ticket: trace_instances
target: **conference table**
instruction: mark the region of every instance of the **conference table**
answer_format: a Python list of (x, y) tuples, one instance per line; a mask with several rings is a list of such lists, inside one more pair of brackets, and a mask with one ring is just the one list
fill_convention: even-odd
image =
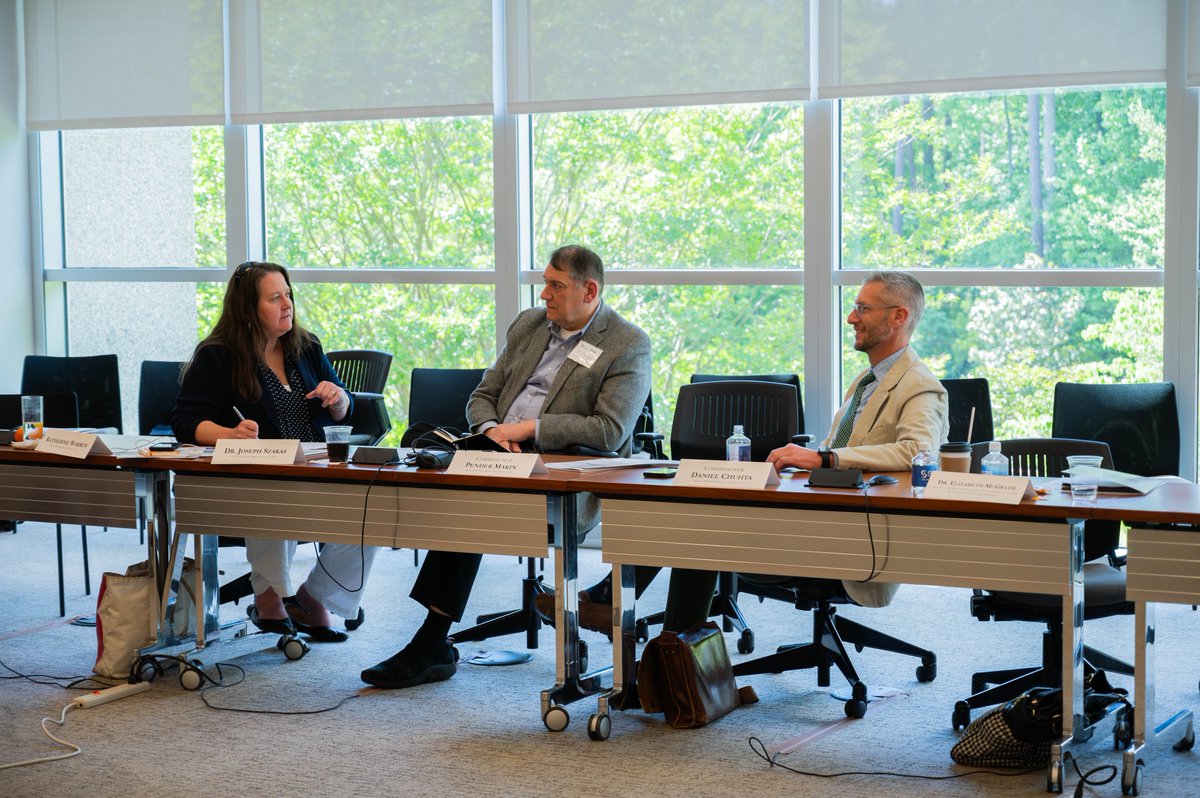
[[(602, 556), (614, 573), (614, 689), (599, 696), (598, 710), (588, 727), (611, 728), (608, 710), (632, 684), (634, 663), (630, 647), (619, 642), (634, 633), (630, 566), (649, 565), (776, 575), (919, 584), (1062, 595), (1062, 645), (1064, 714), (1062, 737), (1052, 744), (1047, 790), (1061, 792), (1065, 751), (1092, 738), (1101, 725), (1088, 726), (1083, 711), (1083, 525), (1089, 518), (1114, 518), (1131, 521), (1173, 519), (1174, 524), (1200, 525), (1200, 490), (1192, 483), (1167, 484), (1145, 496), (1103, 496), (1094, 504), (1074, 505), (1069, 495), (1056, 490), (1015, 505), (912, 497), (909, 476), (897, 473), (899, 484), (858, 489), (808, 488), (806, 472), (784, 473), (779, 485), (758, 489), (674, 486), (669, 480), (646, 480), (638, 469), (578, 475), (571, 487), (601, 496), (603, 512)], [(1132, 577), (1137, 552), (1131, 550), (1129, 559)]]
[[(332, 464), (323, 459), (292, 465), (214, 465), (207, 459), (160, 458), (151, 465), (173, 470), (175, 535), (170, 547), (175, 560), (184, 535), (192, 533), (202, 567), (204, 606), (197, 602), (197, 646), (202, 647), (220, 633), (217, 621), (216, 536), (252, 537), (544, 558), (554, 551), (554, 585), (559, 599), (555, 627), (556, 682), (541, 694), (541, 716), (548, 729), (560, 732), (570, 721), (564, 705), (599, 692), (607, 668), (586, 673), (586, 652), (578, 638), (577, 593), (578, 553), (576, 504), (565, 477), (555, 472), (516, 478), (449, 473), (400, 465)], [(546, 455), (548, 462), (562, 458)]]
[[(169, 528), (169, 473), (162, 470), (148, 470), (138, 467), (142, 460), (121, 458), (120, 454), (145, 437), (112, 435), (104, 437), (116, 455), (92, 455), (82, 460), (0, 445), (0, 518), (61, 524), (137, 528), (140, 518), (147, 522), (148, 564), (161, 601), (163, 586), (170, 584), (164, 534)], [(177, 642), (161, 623), (159, 644), (166, 646)]]
[[(560, 731), (570, 722), (564, 705), (599, 692), (608, 668), (586, 673), (586, 652), (578, 638), (576, 503), (562, 473), (535, 474), (525, 478), (461, 475), (398, 465), (331, 464), (324, 460), (287, 465), (213, 465), (209, 458), (129, 457), (137, 436), (102, 436), (117, 455), (93, 455), (78, 459), (0, 446), (0, 517), (55, 523), (135, 527), (140, 511), (147, 520), (147, 543), (151, 577), (158, 589), (156, 640), (138, 653), (179, 653), (183, 659), (220, 641), (217, 536), (247, 536), (545, 558), (553, 550), (555, 588), (559, 597), (555, 627), (556, 681), (541, 694), (542, 719), (550, 730)], [(197, 567), (194, 571), (195, 626), (172, 619), (177, 587), (184, 578), (185, 541), (190, 533)]]

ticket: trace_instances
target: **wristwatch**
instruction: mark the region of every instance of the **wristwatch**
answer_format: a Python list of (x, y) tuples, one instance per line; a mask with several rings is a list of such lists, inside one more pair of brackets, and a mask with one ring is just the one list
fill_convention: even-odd
[(835, 457), (833, 452), (827, 447), (823, 447), (817, 450), (821, 460), (821, 468), (835, 468)]

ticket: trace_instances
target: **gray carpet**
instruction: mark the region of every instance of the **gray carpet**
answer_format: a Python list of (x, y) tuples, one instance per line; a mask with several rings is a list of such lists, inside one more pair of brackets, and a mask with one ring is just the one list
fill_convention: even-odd
[[(382, 552), (364, 602), (368, 621), (346, 644), (318, 646), (301, 661), (289, 662), (274, 648), (275, 637), (257, 635), (205, 652), (204, 664), (234, 661), (247, 671), (244, 683), (199, 694), (182, 690), (173, 675), (157, 680), (149, 692), (72, 714), (57, 734), (84, 747), (73, 759), (0, 771), (0, 796), (301, 795), (592, 795), (635, 794), (649, 798), (697, 795), (1018, 796), (1042, 793), (1044, 775), (982, 776), (937, 781), (861, 775), (822, 780), (767, 766), (746, 743), (754, 735), (773, 748), (823, 730), (827, 732), (779, 759), (790, 767), (824, 773), (863, 769), (940, 776), (964, 772), (948, 758), (957, 736), (949, 727), (953, 702), (967, 690), (973, 669), (1030, 663), (1038, 652), (1040, 628), (1029, 624), (979, 623), (968, 614), (969, 591), (907, 586), (886, 610), (847, 609), (844, 613), (938, 651), (940, 675), (932, 684), (917, 684), (913, 659), (869, 651), (856, 656), (857, 667), (870, 684), (903, 690), (909, 696), (875, 704), (862, 721), (844, 721), (842, 704), (816, 685), (812, 672), (749, 677), (762, 700), (700, 730), (678, 731), (641, 712), (615, 713), (611, 740), (592, 743), (584, 730), (595, 701), (572, 704), (570, 728), (558, 735), (545, 731), (539, 715), (539, 694), (555, 677), (548, 635), (530, 663), (508, 667), (463, 666), (451, 681), (409, 690), (360, 694), (359, 670), (391, 654), (406, 642), (421, 614), (407, 594), (415, 574), (410, 550)], [(58, 620), (53, 526), (22, 523), (17, 534), (0, 534), (0, 662), (24, 674), (88, 675), (95, 656), (94, 630), (63, 624)], [(42, 717), (57, 716), (76, 693), (19, 679), (0, 681), (0, 764), (61, 752), (38, 727)], [(1159, 607), (1158, 713), (1198, 703), (1200, 619), (1187, 607)], [(89, 530), (94, 596), (83, 596), (78, 528), (66, 532), (68, 616), (93, 613), (100, 573), (145, 558), (133, 530)], [(1148, 752), (1144, 795), (1195, 796), (1196, 752), (1176, 753), (1162, 743)], [(757, 634), (758, 654), (807, 635), (810, 615), (748, 598), (744, 608)], [(524, 568), (514, 558), (488, 557), (468, 614), (514, 605)], [(1128, 658), (1132, 625), (1127, 618), (1089, 624), (1089, 643)], [(1094, 740), (1078, 753), (1084, 767), (1121, 763), (1108, 738)], [(354, 696), (333, 711), (299, 716), (216, 711), (204, 705), (254, 710), (313, 711)], [(221, 563), (231, 577), (246, 570), (242, 549), (224, 549)], [(585, 583), (604, 569), (597, 552), (585, 550), (581, 566)], [(605, 639), (587, 632), (594, 663), (608, 657)], [(666, 579), (658, 579), (642, 606), (660, 608)], [(303, 547), (297, 557), (298, 576), (312, 566), (312, 547)], [(1083, 794), (1120, 795), (1116, 781)], [(519, 648), (522, 641), (514, 635), (490, 646)], [(244, 613), (244, 604), (224, 608), (229, 619)], [(481, 645), (460, 646), (466, 656)], [(1069, 774), (1068, 795), (1079, 777)]]

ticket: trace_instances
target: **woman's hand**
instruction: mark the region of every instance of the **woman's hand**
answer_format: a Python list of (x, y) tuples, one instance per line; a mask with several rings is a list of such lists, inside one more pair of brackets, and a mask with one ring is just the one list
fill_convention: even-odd
[(259, 430), (257, 422), (247, 419), (240, 422), (236, 427), (232, 429), (232, 437), (238, 439), (257, 439)]
[(348, 404), (348, 396), (344, 390), (334, 383), (329, 381), (323, 381), (318, 384), (314, 390), (305, 395), (307, 399), (317, 398), (320, 399), (323, 408), (340, 407)]

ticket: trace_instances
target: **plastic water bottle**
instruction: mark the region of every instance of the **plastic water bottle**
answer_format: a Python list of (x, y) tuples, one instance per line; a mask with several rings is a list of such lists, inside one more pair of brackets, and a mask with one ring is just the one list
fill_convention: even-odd
[(735, 425), (733, 428), (733, 433), (726, 441), (726, 461), (750, 461), (751, 457), (751, 440), (744, 434), (742, 425)]
[(921, 448), (911, 461), (912, 471), (912, 493), (914, 497), (921, 497), (930, 477), (938, 468), (938, 457), (928, 442), (921, 442)]
[(981, 473), (996, 476), (1005, 476), (1009, 475), (1009, 464), (1007, 458), (1001, 453), (1001, 442), (992, 440), (989, 444), (989, 452), (981, 461)]

